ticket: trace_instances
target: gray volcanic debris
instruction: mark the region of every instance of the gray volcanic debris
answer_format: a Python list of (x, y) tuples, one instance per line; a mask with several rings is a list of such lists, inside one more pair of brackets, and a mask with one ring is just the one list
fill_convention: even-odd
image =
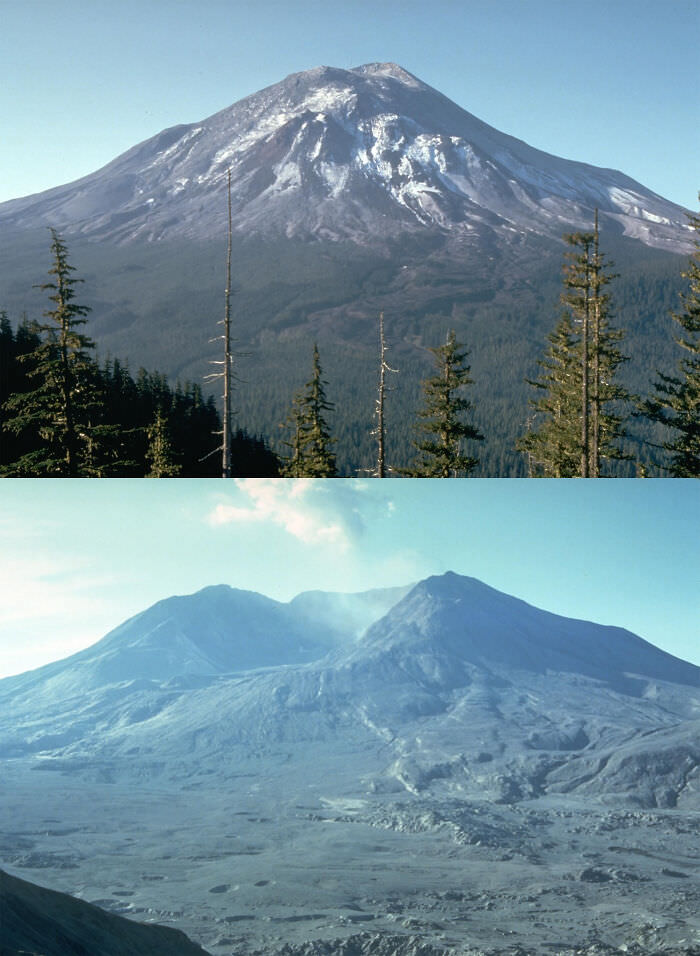
[(700, 946), (700, 668), (667, 655), (630, 632), (553, 615), (469, 578), (447, 573), (405, 589), (340, 596), (311, 591), (286, 604), (220, 586), (158, 603), (77, 656), (0, 683), (0, 750), (4, 777), (0, 795), (0, 860), (12, 873), (55, 886), (123, 916), (171, 924), (217, 956), (344, 954), (521, 954), (697, 953)]
[(493, 233), (506, 238), (528, 233), (559, 237), (563, 232), (590, 226), (593, 208), (599, 208), (605, 227), (652, 245), (678, 251), (691, 245), (684, 210), (619, 172), (554, 157), (489, 126), (396, 64), (374, 63), (347, 70), (323, 66), (293, 75), (197, 123), (173, 127), (134, 147), (103, 168), (79, 181), (0, 205), (0, 226), (31, 227), (48, 223), (69, 232), (118, 241), (172, 238), (203, 239), (224, 236), (226, 174), (231, 169), (234, 229), (241, 234), (355, 241), (362, 244), (395, 236), (431, 231), (480, 242)]

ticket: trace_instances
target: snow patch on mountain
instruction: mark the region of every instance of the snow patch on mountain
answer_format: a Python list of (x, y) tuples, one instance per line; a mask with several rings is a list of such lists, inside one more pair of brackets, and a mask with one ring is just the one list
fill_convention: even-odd
[(457, 237), (468, 234), (476, 225), (507, 238), (514, 231), (560, 237), (562, 232), (591, 227), (595, 207), (600, 209), (601, 223), (647, 243), (678, 251), (690, 247), (690, 234), (684, 211), (620, 173), (552, 156), (488, 126), (394, 63), (377, 63), (346, 70), (323, 66), (290, 76), (199, 123), (170, 129), (133, 148), (99, 171), (75, 183), (0, 205), (0, 224), (24, 227), (48, 223), (72, 232), (116, 240), (219, 237), (225, 233), (227, 172), (231, 169), (234, 229), (244, 235), (279, 235), (372, 242), (407, 232), (431, 231)]

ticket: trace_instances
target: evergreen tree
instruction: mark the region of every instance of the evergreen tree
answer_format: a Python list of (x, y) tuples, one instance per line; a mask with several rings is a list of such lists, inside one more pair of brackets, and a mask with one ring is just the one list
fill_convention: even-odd
[(596, 211), (594, 232), (573, 234), (563, 237), (572, 248), (566, 257), (564, 269), (563, 317), (549, 338), (549, 346), (545, 358), (538, 363), (543, 370), (541, 379), (528, 382), (543, 394), (530, 402), (535, 414), (526, 433), (516, 445), (528, 455), (529, 475), (545, 477), (600, 477), (601, 460), (629, 458), (618, 445), (626, 434), (620, 410), (631, 395), (614, 380), (618, 367), (626, 360), (618, 346), (625, 333), (611, 326), (610, 296), (604, 289), (615, 278), (605, 257), (599, 250), (598, 216)]
[(7, 316), (2, 320), (0, 336), (0, 475), (15, 473), (12, 464), (39, 445), (41, 440), (36, 429), (27, 428), (22, 433), (13, 433), (4, 427), (8, 412), (6, 403), (12, 395), (30, 390), (31, 384), (27, 376), (27, 363), (20, 360), (21, 356), (34, 351), (40, 343), (40, 337), (25, 315), (14, 335)]
[(605, 287), (619, 275), (610, 271), (612, 265), (600, 251), (599, 238), (598, 211), (596, 208), (590, 269), (591, 292), (590, 296), (591, 330), (590, 377), (590, 400), (589, 477), (600, 477), (602, 460), (628, 460), (632, 457), (622, 451), (620, 444), (626, 436), (625, 419), (619, 410), (632, 400), (630, 393), (614, 379), (619, 366), (629, 360), (618, 347), (625, 333), (611, 325), (611, 298)]
[(167, 419), (162, 410), (158, 409), (154, 420), (147, 432), (149, 443), (146, 455), (146, 462), (149, 467), (146, 477), (157, 478), (178, 477), (181, 473), (181, 467), (176, 463), (172, 443), (170, 439)]
[(69, 264), (67, 247), (56, 231), (51, 228), (53, 264), (49, 272), (54, 279), (40, 286), (56, 306), (43, 314), (49, 321), (34, 328), (41, 338), (35, 350), (18, 357), (28, 365), (27, 375), (34, 386), (33, 391), (14, 393), (5, 405), (9, 415), (3, 426), (17, 435), (28, 429), (37, 431), (42, 443), (16, 461), (10, 473), (21, 475), (72, 477), (91, 473), (87, 463), (94, 451), (95, 437), (90, 431), (99, 409), (94, 360), (89, 353), (94, 349), (94, 343), (78, 329), (85, 324), (90, 308), (75, 303), (75, 286), (83, 280), (73, 277), (74, 267)]
[(581, 437), (580, 442), (581, 456), (580, 475), (585, 478), (590, 477), (590, 356), (590, 329), (592, 282), (591, 255), (594, 238), (592, 233), (577, 233), (564, 236), (566, 242), (573, 247), (567, 258), (564, 270), (564, 284), (565, 290), (562, 296), (563, 304), (570, 310), (572, 319), (580, 325), (580, 353), (581, 375), (580, 421)]
[(303, 454), (303, 445), (302, 441), (304, 416), (302, 403), (303, 399), (301, 393), (297, 393), (292, 399), (292, 408), (284, 424), (292, 430), (291, 440), (282, 442), (290, 451), (289, 455), (282, 458), (282, 476), (287, 477), (305, 477)]
[(232, 473), (232, 477), (280, 477), (279, 462), (277, 457), (268, 447), (264, 439), (260, 437), (251, 437), (243, 430), (239, 428), (232, 436), (232, 457), (235, 467)]
[(458, 393), (474, 381), (470, 377), (470, 367), (464, 363), (469, 352), (456, 339), (454, 330), (448, 333), (445, 345), (430, 349), (435, 358), (437, 368), (435, 376), (423, 382), (425, 406), (419, 413), (422, 423), (418, 428), (428, 436), (413, 443), (420, 454), (411, 469), (402, 470), (402, 474), (414, 477), (456, 477), (468, 475), (478, 463), (478, 459), (463, 453), (463, 441), (483, 440), (483, 436), (474, 426), (463, 420), (462, 416), (473, 408), (471, 402)]
[(331, 449), (333, 443), (324, 413), (333, 409), (333, 405), (327, 401), (325, 393), (327, 382), (323, 381), (318, 348), (314, 343), (312, 377), (305, 385), (302, 391), (294, 396), (292, 412), (286, 421), (292, 426), (293, 434), (292, 441), (284, 443), (293, 450), (291, 456), (286, 459), (283, 466), (283, 474), (287, 477), (336, 477), (336, 463), (335, 456)]
[[(660, 446), (671, 454), (668, 469), (673, 477), (700, 477), (700, 240), (696, 239), (695, 248), (688, 270), (681, 275), (689, 281), (689, 291), (681, 295), (682, 311), (671, 316), (680, 327), (680, 337), (674, 341), (689, 354), (679, 359), (677, 376), (670, 376), (657, 371), (657, 380), (653, 385), (655, 393), (641, 404), (640, 411), (644, 416), (671, 429), (675, 434)], [(690, 216), (690, 224), (700, 234), (700, 216)]]
[(534, 412), (534, 418), (539, 421), (538, 429), (531, 429), (517, 442), (517, 448), (528, 455), (528, 477), (538, 476), (562, 478), (575, 477), (580, 473), (581, 458), (579, 425), (581, 365), (578, 354), (577, 337), (569, 314), (565, 313), (554, 331), (548, 335), (549, 346), (545, 358), (537, 362), (543, 370), (540, 380), (526, 380), (541, 394), (530, 402)]

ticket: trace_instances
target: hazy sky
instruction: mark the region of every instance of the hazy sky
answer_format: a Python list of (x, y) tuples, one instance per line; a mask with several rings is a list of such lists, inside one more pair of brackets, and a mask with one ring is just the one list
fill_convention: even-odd
[(117, 0), (0, 0), (0, 130), (0, 201), (65, 183), (95, 170), (131, 146), (169, 126), (198, 121), (290, 73), (323, 64), (347, 68), (373, 61), (396, 61), (488, 123), (539, 148), (570, 158), (620, 169), (666, 197), (696, 210), (698, 187), (700, 79), (697, 63), (700, 10), (698, 0), (357, 0)]
[(675, 654), (700, 665), (700, 482), (675, 480), (544, 481), (524, 480), (294, 480), (290, 479), (69, 481), (8, 479), (0, 482), (0, 677), (29, 669), (95, 642), (123, 620), (162, 598), (221, 582), (287, 600), (306, 588), (348, 591), (404, 584), (449, 570), (467, 574), (543, 608), (574, 617), (623, 626)]

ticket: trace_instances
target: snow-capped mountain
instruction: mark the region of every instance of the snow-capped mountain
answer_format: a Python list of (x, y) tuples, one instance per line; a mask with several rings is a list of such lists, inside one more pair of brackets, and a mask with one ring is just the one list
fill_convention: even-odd
[(675, 252), (689, 247), (690, 235), (683, 210), (621, 173), (551, 156), (487, 125), (395, 63), (372, 63), (349, 70), (321, 67), (293, 75), (198, 123), (173, 127), (134, 147), (97, 172), (73, 183), (0, 205), (0, 226), (28, 227), (49, 223), (67, 232), (108, 239), (219, 238), (225, 235), (227, 171), (231, 171), (234, 226), (237, 234), (351, 240), (363, 244), (388, 237), (428, 231), (476, 242), (496, 234), (506, 241), (529, 232), (559, 238), (563, 232), (591, 227), (594, 208), (598, 207), (605, 228)]

